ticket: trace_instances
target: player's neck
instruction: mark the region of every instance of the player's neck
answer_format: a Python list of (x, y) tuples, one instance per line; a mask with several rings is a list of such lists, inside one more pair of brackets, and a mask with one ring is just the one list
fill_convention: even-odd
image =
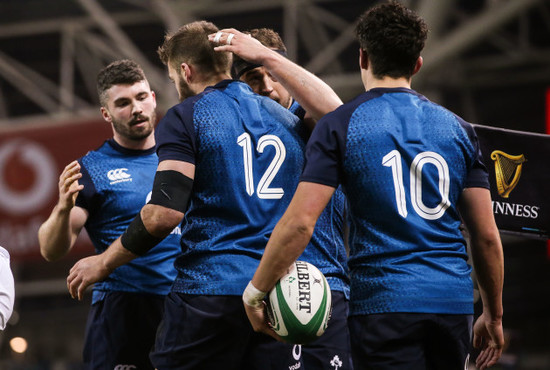
[(388, 78), (382, 79), (377, 79), (370, 81), (365, 87), (367, 91), (374, 88), (406, 88), (410, 89), (411, 87), (410, 80), (403, 78), (398, 79)]
[(196, 94), (200, 93), (205, 90), (208, 86), (213, 86), (226, 79), (230, 79), (232, 78), (229, 74), (221, 73), (220, 74), (216, 74), (203, 79), (195, 84), (190, 83), (190, 85), (192, 89)]
[(146, 150), (151, 148), (155, 146), (154, 131), (146, 138), (139, 140), (134, 140), (123, 137), (119, 135), (114, 136), (113, 138), (118, 144), (124, 148), (128, 149), (137, 150)]
[[(294, 100), (290, 95), (289, 98), (286, 104), (286, 106), (285, 108), (287, 109), (291, 109), (290, 108), (292, 105), (294, 101)], [(284, 106), (285, 106), (285, 105), (282, 105)]]
[(411, 89), (411, 79), (403, 77), (399, 78), (394, 78), (386, 76), (382, 78), (378, 78), (374, 77), (371, 73), (365, 72), (367, 73), (362, 73), (362, 78), (364, 86), (366, 91), (370, 90), (374, 88), (406, 88)]

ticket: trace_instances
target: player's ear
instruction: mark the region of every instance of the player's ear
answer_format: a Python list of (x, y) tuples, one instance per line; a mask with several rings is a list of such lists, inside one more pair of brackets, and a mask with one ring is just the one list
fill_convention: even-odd
[(185, 81), (188, 83), (193, 79), (195, 71), (193, 66), (187, 63), (181, 63), (180, 67), (181, 71), (181, 74)]
[(151, 89), (151, 94), (153, 101), (154, 106), (156, 109), (156, 95), (154, 91), (152, 90)]
[(361, 69), (367, 70), (369, 66), (369, 62), (367, 52), (360, 48), (359, 64)]
[(412, 74), (413, 75), (417, 73), (419, 71), (423, 64), (423, 58), (420, 56), (419, 56), (416, 62), (415, 67)]
[(103, 118), (106, 122), (111, 123), (112, 123), (112, 119), (110, 113), (108, 111), (105, 107), (101, 107), (100, 110)]

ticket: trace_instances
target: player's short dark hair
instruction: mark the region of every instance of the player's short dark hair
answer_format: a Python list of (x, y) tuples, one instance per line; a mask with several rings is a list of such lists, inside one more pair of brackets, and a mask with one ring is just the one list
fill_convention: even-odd
[(254, 38), (261, 42), (264, 45), (270, 48), (285, 52), (288, 51), (283, 41), (278, 33), (272, 29), (266, 28), (256, 28), (244, 33), (250, 34)]
[(418, 14), (395, 1), (391, 1), (378, 5), (368, 10), (360, 16), (356, 28), (356, 33), (361, 49), (366, 53), (373, 68), (373, 75), (378, 78), (386, 76), (394, 78), (404, 77), (408, 78), (412, 76), (417, 60), (425, 44), (428, 32), (428, 28), (425, 22)]
[(174, 69), (179, 70), (180, 63), (187, 63), (192, 64), (198, 68), (202, 73), (229, 73), (231, 67), (232, 59), (231, 53), (223, 52), (214, 52), (214, 46), (208, 41), (208, 34), (215, 33), (219, 30), (213, 23), (205, 21), (196, 21), (187, 24), (181, 27), (172, 34), (166, 34), (163, 44), (158, 48), (157, 52), (162, 62), (166, 65), (170, 64)]
[(107, 90), (113, 86), (122, 84), (127, 85), (131, 85), (137, 82), (146, 81), (146, 77), (140, 65), (132, 60), (125, 59), (123, 60), (118, 60), (111, 63), (102, 69), (100, 71), (97, 76), (97, 90), (101, 106), (106, 106), (107, 102)]
[[(286, 57), (287, 49), (282, 39), (278, 33), (272, 29), (266, 28), (256, 28), (248, 31), (244, 31), (245, 34), (249, 34), (265, 46), (275, 50)], [(233, 61), (232, 74), (234, 78), (240, 78), (244, 74), (252, 69), (260, 67), (261, 65), (247, 62), (235, 54)]]

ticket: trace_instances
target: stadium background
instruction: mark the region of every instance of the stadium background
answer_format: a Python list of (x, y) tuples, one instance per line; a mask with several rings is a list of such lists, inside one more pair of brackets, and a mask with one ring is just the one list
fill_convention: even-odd
[[(323, 78), (346, 101), (362, 91), (358, 67), (358, 50), (353, 34), (355, 18), (376, 1), (315, 0), (1, 0), (0, 5), (0, 244), (10, 251), (16, 283), (15, 312), (5, 331), (0, 333), (0, 369), (79, 369), (85, 321), (90, 301), (89, 293), (82, 303), (69, 298), (64, 280), (75, 260), (93, 251), (84, 236), (72, 253), (59, 262), (47, 263), (39, 256), (36, 231), (57, 200), (57, 178), (65, 164), (97, 146), (110, 135), (110, 128), (100, 120), (94, 79), (100, 67), (115, 59), (132, 58), (144, 67), (159, 102), (159, 115), (178, 101), (176, 93), (155, 52), (166, 31), (196, 19), (210, 20), (220, 27), (250, 28), (270, 27), (282, 34), (291, 58)], [(474, 123), (532, 133), (546, 133), (550, 127), (550, 0), (410, 0), (402, 2), (420, 12), (430, 26), (429, 42), (423, 54), (425, 65), (412, 83), (415, 89)], [(505, 255), (504, 323), (510, 343), (499, 366), (503, 369), (550, 369), (550, 247), (545, 239), (505, 234), (503, 238)], [(23, 337), (28, 345), (25, 353), (16, 353), (10, 344), (13, 337)]]

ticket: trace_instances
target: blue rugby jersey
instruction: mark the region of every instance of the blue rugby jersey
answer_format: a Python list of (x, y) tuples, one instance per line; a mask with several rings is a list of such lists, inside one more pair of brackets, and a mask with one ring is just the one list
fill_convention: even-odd
[[(299, 259), (312, 263), (322, 271), (329, 283), (331, 290), (342, 291), (347, 299), (349, 296), (349, 282), (347, 264), (347, 254), (344, 242), (344, 229), (347, 221), (346, 208), (346, 199), (341, 187), (337, 187), (329, 203), (322, 213), (317, 221), (311, 243), (317, 247), (313, 248), (306, 248)], [(288, 109), (291, 113), (295, 114), (300, 120), (304, 119), (306, 113), (304, 109), (297, 101), (293, 100), (292, 104)], [(311, 132), (302, 125), (298, 127), (298, 132), (306, 143), (309, 138)]]
[(321, 119), (314, 130), (306, 148), (306, 164), (300, 180), (337, 187), (341, 183), (349, 201), (351, 218), (350, 257), (349, 262), (351, 281), (350, 311), (351, 315), (390, 312), (413, 312), (459, 314), (471, 314), (473, 310), (473, 291), (464, 239), (459, 229), (460, 221), (457, 204), (463, 189), (469, 187), (489, 187), (487, 172), (482, 160), (476, 136), (470, 124), (410, 89), (400, 88), (376, 88), (364, 93)]
[[(182, 255), (175, 261), (178, 271), (174, 291), (190, 294), (213, 295), (241, 295), (256, 269), (272, 230), (286, 209), (296, 189), (304, 161), (304, 142), (301, 137), (303, 127), (298, 117), (268, 98), (254, 94), (247, 84), (238, 81), (225, 80), (171, 108), (159, 124), (156, 131), (157, 149), (159, 160), (178, 160), (195, 164), (196, 170), (192, 194), (182, 227)], [(347, 291), (345, 260), (341, 228), (343, 223), (327, 219), (327, 223), (319, 228), (306, 250), (316, 249), (307, 260), (319, 267), (327, 277), (332, 289)], [(328, 212), (340, 212), (332, 209)]]
[(304, 119), (306, 113), (303, 107), (295, 100), (294, 99), (291, 105), (288, 109), (288, 110), (294, 114), (299, 118), (302, 120)]
[[(97, 252), (101, 253), (124, 232), (130, 223), (149, 199), (158, 162), (154, 147), (148, 150), (134, 150), (123, 148), (111, 138), (97, 149), (89, 152), (78, 160), (81, 165), (82, 178), (78, 181), (85, 186), (77, 197), (76, 205), (86, 209), (89, 213), (85, 228)], [(165, 295), (169, 292), (176, 275), (174, 261), (180, 251), (179, 238), (181, 231), (179, 226), (161, 243), (144, 255), (114, 270), (106, 280), (96, 283), (93, 289), (93, 303), (103, 298), (105, 292), (112, 291), (134, 292)]]

